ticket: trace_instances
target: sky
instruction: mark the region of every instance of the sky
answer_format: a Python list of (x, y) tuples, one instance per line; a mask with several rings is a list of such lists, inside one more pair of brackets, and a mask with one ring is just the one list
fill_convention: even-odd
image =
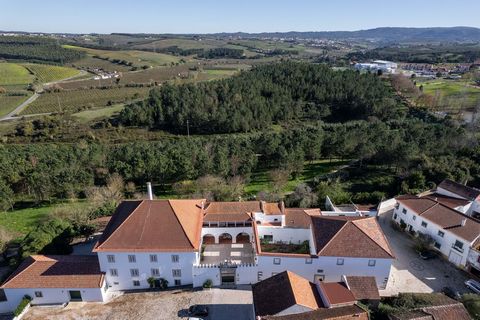
[(357, 30), (388, 26), (395, 27), (430, 27), (465, 26), (480, 27), (480, 0), (275, 0), (173, 0), (169, 1), (158, 0), (0, 0), (0, 30), (7, 31), (51, 32), (68, 33), (110, 33), (114, 32), (137, 33), (179, 33), (256, 32)]

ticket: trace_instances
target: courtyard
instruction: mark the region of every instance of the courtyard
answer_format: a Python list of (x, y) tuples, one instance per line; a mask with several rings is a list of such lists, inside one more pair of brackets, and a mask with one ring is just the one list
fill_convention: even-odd
[(254, 249), (251, 243), (231, 243), (229, 244), (211, 244), (205, 245), (202, 255), (201, 263), (203, 264), (218, 265), (223, 263), (244, 264), (253, 264), (255, 261)]

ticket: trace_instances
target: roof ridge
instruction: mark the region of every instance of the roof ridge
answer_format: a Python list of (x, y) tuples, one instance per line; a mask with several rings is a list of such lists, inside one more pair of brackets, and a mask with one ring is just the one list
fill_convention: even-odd
[(342, 226), (329, 241), (325, 244), (321, 250), (317, 252), (318, 257), (322, 251), (324, 251), (327, 246), (337, 237), (339, 233), (343, 230), (350, 220), (342, 220), (334, 219), (328, 219), (331, 220), (341, 221), (345, 223)]
[(19, 275), (23, 273), (34, 265), (37, 260), (33, 258), (32, 254), (31, 256), (28, 257), (34, 261), (26, 267), (21, 271), (10, 278), (10, 277), (5, 280), (5, 282), (3, 282), (1, 286), (2, 288), (7, 284), (18, 277)]
[(177, 215), (177, 213), (173, 207), (171, 203), (172, 199), (167, 200), (167, 201), (171, 209), (174, 214), (174, 215), (178, 222), (181, 227), (182, 230), (185, 236), (192, 247), (193, 248), (195, 248), (195, 246), (194, 244), (187, 233), (182, 223)]
[[(99, 248), (111, 238), (125, 223), (136, 211), (145, 201), (143, 198), (138, 205), (135, 208), (122, 222), (119, 226), (114, 229), (112, 233), (108, 236), (108, 238), (103, 241), (102, 244), (99, 245), (93, 248), (95, 249)], [(110, 220), (111, 222), (112, 220), (112, 219)], [(112, 217), (113, 218), (113, 214)], [(117, 208), (118, 210), (118, 207)]]
[(390, 256), (393, 258), (394, 258), (393, 251), (389, 244), (389, 243), (382, 231), (382, 234), (388, 247), (390, 251), (389, 253), (387, 250), (386, 250), (376, 241), (354, 222), (361, 221), (363, 221), (371, 219), (372, 220), (381, 228), (378, 223), (374, 217), (369, 217), (365, 219), (352, 220), (353, 225), (370, 239), (379, 247)]
[(138, 239), (137, 240), (137, 245), (139, 244), (142, 239), (145, 229), (146, 225), (146, 221), (147, 221), (151, 213), (152, 202), (148, 202), (148, 208), (146, 216), (144, 220), (143, 219), (143, 223), (140, 235)]

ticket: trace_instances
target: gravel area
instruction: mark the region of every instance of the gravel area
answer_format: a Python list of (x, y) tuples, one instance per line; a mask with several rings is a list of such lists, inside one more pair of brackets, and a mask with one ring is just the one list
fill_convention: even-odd
[(408, 235), (402, 232), (394, 230), (391, 226), (391, 218), (392, 212), (390, 211), (380, 216), (379, 221), (384, 232), (387, 237), (396, 257), (393, 263), (389, 282), (386, 289), (379, 292), (383, 296), (397, 295), (400, 292), (417, 292), (424, 293), (437, 292), (441, 291), (443, 287), (447, 286), (457, 289), (460, 293), (469, 292), (463, 283), (469, 277), (466, 273), (458, 269), (447, 261), (440, 257), (430, 260), (421, 260), (413, 248), (414, 242)]
[(25, 316), (23, 320), (38, 320), (42, 319), (57, 320), (69, 320), (86, 319), (97, 320), (130, 319), (154, 319), (165, 320), (182, 318), (187, 319), (187, 308), (194, 304), (208, 305), (211, 314), (204, 319), (225, 320), (253, 320), (252, 296), (250, 287), (234, 289), (223, 289), (215, 288), (208, 290), (193, 291), (189, 289), (157, 292), (127, 293), (108, 303), (89, 303), (83, 302), (71, 303), (64, 308), (54, 307), (32, 307)]

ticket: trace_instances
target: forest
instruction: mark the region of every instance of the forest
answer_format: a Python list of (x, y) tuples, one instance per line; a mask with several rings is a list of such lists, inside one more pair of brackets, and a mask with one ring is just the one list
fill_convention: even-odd
[(149, 97), (145, 100), (126, 107), (119, 116), (120, 123), (127, 126), (142, 126), (177, 133), (184, 133), (188, 120), (191, 133), (211, 134), (217, 133), (248, 132), (265, 128), (273, 124), (287, 123), (296, 120), (304, 120), (332, 122), (341, 122), (355, 120), (365, 120), (372, 116), (381, 120), (399, 118), (399, 104), (387, 83), (375, 75), (358, 73), (353, 71), (335, 71), (324, 65), (293, 62), (284, 62), (279, 64), (262, 65), (231, 78), (219, 81), (194, 84), (172, 85), (164, 85), (160, 88), (151, 91)]
[(58, 42), (50, 38), (19, 36), (0, 36), (0, 58), (7, 59), (12, 59), (25, 60), (33, 62), (44, 62), (57, 63), (61, 64), (78, 60), (84, 57), (85, 53), (81, 51), (64, 48), (58, 44)]

